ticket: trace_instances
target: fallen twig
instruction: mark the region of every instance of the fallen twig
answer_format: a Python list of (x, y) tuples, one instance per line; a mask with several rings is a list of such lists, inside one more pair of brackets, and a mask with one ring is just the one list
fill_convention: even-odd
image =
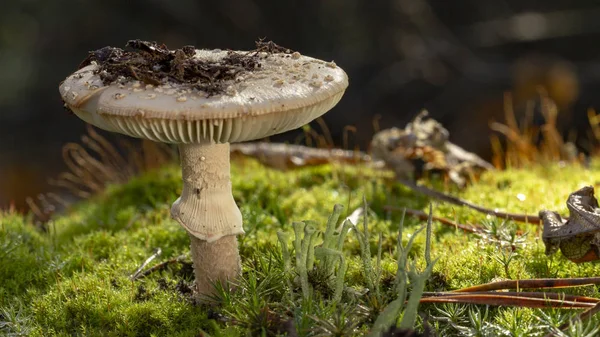
[[(446, 218), (434, 216), (431, 216), (432, 220), (434, 220), (446, 225), (463, 230), (463, 231), (473, 233), (483, 233), (483, 228), (479, 226), (462, 224), (454, 222)], [(406, 214), (414, 216), (422, 220), (428, 220), (429, 215), (424, 212), (417, 210), (395, 206), (387, 205), (383, 206), (384, 210), (393, 211), (406, 211)]]
[(536, 215), (532, 215), (502, 212), (494, 210), (478, 205), (472, 203), (463, 199), (446, 194), (442, 192), (431, 189), (424, 186), (420, 186), (411, 181), (405, 180), (398, 180), (400, 183), (413, 190), (434, 198), (459, 206), (464, 206), (485, 214), (492, 215), (497, 217), (520, 222), (535, 223), (540, 223), (540, 218)]
[(276, 143), (255, 142), (255, 143), (232, 144), (230, 149), (233, 155), (240, 153), (240, 154), (258, 159), (259, 161), (268, 166), (283, 170), (296, 167), (319, 165), (334, 162), (357, 163), (362, 163), (371, 162), (370, 156), (362, 152), (358, 151), (345, 150), (334, 148), (329, 149), (308, 147), (307, 146)]
[(144, 268), (152, 261), (162, 253), (162, 252), (161, 248), (156, 248), (154, 254), (152, 255), (144, 261), (140, 267), (129, 277), (133, 281), (137, 279)]
[(188, 256), (184, 254), (172, 259), (167, 260), (152, 267), (144, 271), (139, 273), (136, 277), (137, 278), (132, 278), (132, 280), (144, 278), (145, 277), (156, 271), (162, 270), (166, 268), (168, 265), (176, 263), (182, 263), (187, 257)]
[[(372, 158), (363, 152), (338, 149), (329, 149), (306, 147), (308, 146), (273, 143), (260, 143), (249, 143), (232, 145), (231, 149), (232, 153), (239, 153), (259, 159), (260, 161), (269, 166), (281, 169), (286, 169), (293, 167), (324, 164), (335, 161), (356, 163), (365, 162), (372, 162)], [(397, 181), (409, 188), (424, 195), (450, 203), (459, 206), (464, 206), (475, 210), (482, 213), (521, 222), (535, 223), (539, 223), (540, 219), (538, 215), (532, 215), (501, 212), (484, 207), (439, 191), (434, 190), (424, 186), (417, 185), (415, 182), (397, 177)]]

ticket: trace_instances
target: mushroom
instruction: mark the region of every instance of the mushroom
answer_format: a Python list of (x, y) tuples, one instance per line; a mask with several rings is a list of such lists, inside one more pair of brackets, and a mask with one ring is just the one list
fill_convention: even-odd
[[(218, 82), (219, 89), (211, 91), (205, 88), (215, 88), (215, 80), (200, 78), (185, 82), (164, 76), (158, 84), (155, 79), (148, 80), (149, 84), (130, 76), (108, 76), (100, 61), (92, 60), (63, 81), (59, 89), (65, 104), (81, 119), (102, 129), (152, 141), (178, 144), (181, 160), (183, 187), (181, 195), (172, 205), (171, 216), (188, 231), (191, 241), (191, 253), (195, 272), (197, 297), (201, 298), (214, 292), (213, 284), (219, 282), (229, 288), (242, 271), (236, 236), (244, 233), (241, 213), (232, 195), (229, 143), (253, 140), (295, 129), (319, 117), (338, 103), (349, 83), (344, 71), (332, 62), (326, 62), (296, 53), (256, 51), (252, 52), (256, 65), (247, 69), (237, 70), (235, 74)], [(214, 50), (190, 50), (185, 50), (196, 64), (221, 66), (230, 55), (247, 55), (251, 53)], [(101, 58), (107, 58), (105, 47)]]

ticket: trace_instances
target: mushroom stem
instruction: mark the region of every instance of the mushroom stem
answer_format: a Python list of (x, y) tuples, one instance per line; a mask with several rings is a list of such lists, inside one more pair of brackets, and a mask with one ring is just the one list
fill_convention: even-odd
[(171, 216), (186, 229), (192, 239), (191, 252), (194, 265), (198, 295), (202, 296), (213, 293), (213, 282), (225, 282), (234, 279), (240, 273), (240, 261), (236, 235), (244, 233), (242, 225), (242, 215), (233, 198), (230, 173), (229, 143), (223, 144), (180, 144), (179, 148), (181, 160), (183, 185), (182, 194), (175, 202), (171, 209)]
[(192, 235), (202, 240), (213, 242), (224, 236), (244, 233), (242, 226), (242, 215), (233, 198), (230, 177), (229, 143), (204, 145), (196, 144), (180, 144), (179, 148), (181, 160), (183, 185), (182, 193), (172, 206), (171, 215), (176, 220)]
[(194, 270), (196, 283), (196, 293), (200, 301), (205, 300), (204, 296), (215, 293), (214, 283), (220, 282), (223, 287), (232, 287), (232, 284), (228, 282), (236, 279), (241, 274), (241, 262), (238, 247), (237, 237), (234, 235), (226, 236), (214, 242), (209, 242), (201, 240), (190, 234), (191, 244), (191, 254), (194, 266)]

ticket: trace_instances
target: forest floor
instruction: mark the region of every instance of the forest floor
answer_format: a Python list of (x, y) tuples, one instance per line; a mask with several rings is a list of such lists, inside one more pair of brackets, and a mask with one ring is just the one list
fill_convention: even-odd
[[(331, 164), (301, 168), (284, 172), (265, 167), (253, 159), (237, 159), (232, 164), (233, 193), (243, 215), (246, 234), (239, 237), (244, 272), (236, 292), (219, 291), (219, 305), (210, 307), (194, 304), (189, 293), (193, 280), (187, 233), (170, 216), (170, 206), (180, 193), (181, 175), (178, 166), (168, 166), (148, 172), (122, 185), (110, 185), (104, 192), (76, 204), (66, 213), (55, 217), (48, 223), (45, 232), (36, 227), (32, 217), (6, 211), (0, 214), (0, 335), (17, 336), (172, 336), (287, 336), (367, 335), (385, 307), (396, 298), (394, 281), (398, 266), (397, 241), (401, 212), (387, 212), (383, 206), (390, 205), (428, 211), (431, 201), (434, 215), (465, 224), (479, 224), (485, 228), (484, 234), (473, 234), (433, 221), (430, 256), (436, 260), (424, 291), (447, 291), (495, 281), (511, 279), (591, 277), (600, 275), (600, 265), (596, 262), (576, 264), (558, 254), (546, 256), (539, 225), (506, 222), (463, 208), (429, 200), (395, 182), (390, 172), (375, 171), (364, 166)], [(490, 208), (536, 215), (542, 208), (568, 215), (565, 201), (570, 193), (585, 185), (600, 183), (600, 161), (593, 159), (589, 169), (576, 164), (536, 166), (485, 173), (478, 181), (460, 190), (433, 179), (423, 183)], [(311, 220), (319, 233), (325, 231), (328, 217), (337, 203), (344, 206), (339, 223), (363, 204), (363, 195), (368, 203), (371, 261), (377, 273), (372, 285), (365, 271), (364, 257), (356, 233), (350, 232), (345, 238), (342, 251), (348, 266), (340, 299), (335, 299), (331, 276), (309, 271), (310, 297), (304, 297), (293, 271), (287, 270), (276, 231), (286, 233), (291, 252), (294, 235), (293, 222)], [(582, 310), (521, 308), (517, 307), (452, 304), (421, 304), (415, 326), (422, 333), (425, 321), (439, 336), (542, 336)], [(407, 256), (414, 261), (413, 271), (425, 271), (425, 234), (417, 235)], [(163, 268), (133, 280), (129, 277), (159, 248), (161, 252), (145, 269), (184, 255)], [(406, 215), (401, 238), (405, 247), (414, 233), (426, 222)], [(564, 335), (591, 336), (600, 319), (592, 319), (576, 325)], [(561, 289), (564, 293), (600, 298), (598, 285)], [(362, 231), (362, 218), (351, 217)], [(317, 245), (323, 241), (320, 233), (315, 240)], [(376, 258), (380, 246), (381, 260)]]

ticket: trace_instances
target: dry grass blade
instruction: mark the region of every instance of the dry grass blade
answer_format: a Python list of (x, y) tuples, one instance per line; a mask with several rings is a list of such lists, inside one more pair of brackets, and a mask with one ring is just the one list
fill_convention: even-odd
[(142, 143), (141, 148), (128, 141), (123, 142), (124, 155), (106, 139), (89, 126), (87, 130), (88, 135), (82, 136), (82, 143), (68, 143), (63, 146), (63, 160), (69, 171), (61, 173), (54, 179), (50, 179), (49, 183), (60, 189), (54, 193), (42, 194), (36, 198), (28, 198), (27, 202), (37, 221), (43, 223), (48, 222), (56, 209), (68, 207), (69, 202), (61, 195), (71, 195), (78, 199), (85, 199), (103, 190), (108, 184), (124, 183), (132, 177), (140, 173), (172, 161), (176, 158), (175, 152), (168, 147), (155, 144), (148, 141)]
[(587, 112), (588, 121), (591, 127), (588, 134), (589, 136), (589, 142), (587, 145), (587, 149), (591, 155), (595, 155), (599, 154), (600, 150), (600, 113), (597, 113), (595, 109), (591, 108)]
[(319, 125), (322, 131), (326, 146), (325, 148), (333, 148), (335, 145), (329, 128), (322, 117), (320, 117), (316, 119), (316, 121)]
[(372, 125), (374, 134), (375, 133), (379, 132), (381, 130), (379, 121), (382, 119), (382, 115), (378, 114), (375, 114), (372, 119)]
[(546, 142), (544, 144), (545, 148), (541, 148), (541, 151), (549, 154), (550, 160), (559, 161), (557, 160), (575, 161), (578, 159), (577, 154), (569, 151), (567, 145), (558, 130), (557, 125), (558, 108), (554, 102), (545, 94), (542, 98), (542, 112), (547, 122), (540, 128)]
[[(301, 144), (303, 140), (305, 145), (310, 148), (328, 149), (334, 147), (329, 145), (328, 141), (325, 136), (320, 134), (309, 125), (307, 125), (302, 129), (303, 133), (298, 136), (294, 141), (293, 144), (297, 145)], [(313, 145), (313, 138), (315, 142)]]
[[(39, 221), (46, 222), (48, 221), (51, 215), (50, 213), (45, 211), (43, 203), (42, 202), (42, 207), (38, 206), (38, 204), (33, 198), (29, 197), (25, 200), (28, 205), (30, 210), (33, 214)], [(42, 195), (41, 193), (40, 196)]]
[(587, 110), (587, 114), (588, 120), (591, 126), (593, 134), (596, 139), (596, 140), (600, 141), (600, 114), (597, 114), (595, 110), (591, 108)]
[(600, 277), (590, 277), (586, 278), (573, 278), (551, 279), (537, 279), (515, 280), (511, 280), (495, 282), (460, 289), (452, 291), (457, 293), (462, 292), (476, 292), (496, 290), (511, 289), (545, 288), (558, 288), (591, 285), (596, 285), (600, 284)]
[(85, 199), (91, 197), (92, 193), (82, 190), (79, 184), (79, 181), (73, 182), (73, 178), (71, 178), (72, 174), (66, 173), (61, 173), (57, 179), (50, 179), (49, 182), (51, 185), (65, 189), (76, 197), (81, 199)]
[[(116, 168), (112, 166), (109, 162), (102, 162), (92, 156), (82, 145), (74, 143), (68, 143), (63, 148), (63, 159), (70, 172), (66, 172), (59, 175), (58, 181), (64, 181), (72, 183), (76, 187), (89, 194), (97, 193), (103, 189), (107, 182), (119, 183), (125, 181), (127, 176)], [(53, 184), (57, 181), (52, 181), (51, 184)], [(75, 194), (80, 195), (77, 192)]]
[[(506, 93), (504, 97), (504, 104), (505, 124), (494, 122), (490, 123), (490, 128), (495, 131), (505, 136), (507, 140), (506, 150), (502, 152), (502, 148), (497, 145), (493, 148), (494, 152), (494, 162), (503, 162), (507, 166), (518, 166), (529, 163), (533, 161), (537, 150), (533, 142), (535, 131), (527, 127), (519, 128), (513, 106), (512, 94)], [(529, 121), (525, 121), (523, 124), (530, 125)], [(531, 104), (529, 108), (534, 108)]]
[(142, 139), (139, 147), (128, 141), (121, 141), (120, 144), (128, 155), (127, 161), (125, 165), (132, 170), (131, 175), (135, 175), (138, 172), (142, 172), (154, 169), (174, 160), (179, 156), (175, 148), (169, 146), (163, 143), (157, 143), (146, 139)]
[(495, 168), (499, 169), (505, 166), (506, 166), (506, 162), (502, 159), (507, 157), (502, 146), (502, 144), (498, 135), (492, 134), (491, 133), (490, 138), (491, 146), (493, 155), (492, 157), (492, 161), (491, 161)]
[[(566, 144), (557, 127), (557, 121), (559, 112), (557, 107), (544, 90), (539, 89), (539, 104), (532, 101), (526, 105), (524, 118), (519, 125), (513, 106), (512, 96), (507, 93), (504, 100), (505, 124), (494, 122), (490, 122), (490, 128), (506, 138), (505, 149), (495, 134), (491, 137), (493, 156), (493, 162), (495, 166), (518, 167), (537, 162), (554, 162), (562, 160), (573, 162), (580, 161), (580, 157), (573, 149), (572, 144)], [(600, 130), (598, 121), (594, 112), (590, 110), (587, 115), (597, 140), (600, 139)], [(543, 125), (537, 126), (533, 123), (536, 106), (538, 106), (544, 121)]]
[[(356, 135), (357, 131), (357, 129), (355, 126), (347, 125), (343, 128), (342, 147), (345, 150), (349, 150), (349, 145), (350, 133)], [(359, 151), (358, 147), (356, 146), (355, 146), (354, 150)]]
[(518, 158), (517, 160), (513, 160), (514, 163), (529, 163), (534, 160), (532, 154), (536, 151), (530, 139), (521, 134), (520, 130), (515, 130), (511, 128), (506, 125), (496, 122), (492, 122), (490, 125), (491, 130), (495, 131), (505, 136), (510, 143), (511, 149), (507, 148), (507, 157), (511, 151), (516, 151), (518, 155), (515, 155), (514, 158)]
[(86, 146), (94, 151), (100, 155), (102, 162), (109, 166), (116, 168), (120, 168), (128, 171), (129, 176), (135, 173), (124, 158), (119, 153), (115, 147), (107, 140), (96, 132), (92, 126), (88, 125), (87, 130), (90, 137), (84, 135), (82, 138), (83, 142)]

